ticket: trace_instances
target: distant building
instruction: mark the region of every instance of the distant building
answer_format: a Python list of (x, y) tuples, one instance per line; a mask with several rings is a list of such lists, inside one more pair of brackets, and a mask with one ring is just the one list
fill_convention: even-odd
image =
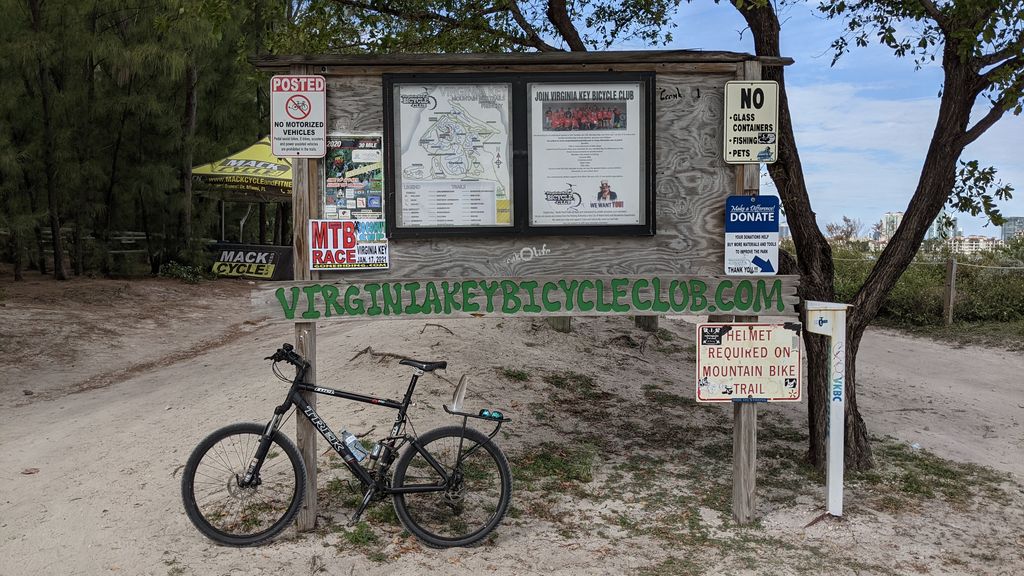
[(1002, 226), (1002, 241), (1005, 243), (1018, 236), (1024, 235), (1024, 217), (1006, 217), (1003, 225)]
[(886, 212), (883, 216), (881, 221), (874, 227), (874, 231), (872, 235), (874, 240), (880, 241), (886, 243), (892, 238), (900, 224), (904, 215), (904, 212)]
[(957, 223), (957, 219), (943, 210), (936, 218), (926, 232), (926, 239), (931, 240), (947, 240), (956, 236), (958, 230)]
[(951, 251), (957, 254), (968, 255), (980, 252), (993, 250), (1001, 246), (1002, 241), (998, 238), (975, 235), (969, 236), (958, 236), (949, 240)]

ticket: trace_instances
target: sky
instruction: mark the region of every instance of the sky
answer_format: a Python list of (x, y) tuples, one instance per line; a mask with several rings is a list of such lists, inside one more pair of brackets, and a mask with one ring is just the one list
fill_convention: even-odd
[[(853, 48), (833, 68), (830, 44), (841, 32), (841, 22), (825, 20), (815, 12), (816, 1), (785, 6), (782, 13), (781, 53), (796, 60), (785, 72), (796, 137), (812, 203), (821, 228), (846, 216), (862, 221), (865, 236), (886, 211), (904, 211), (916, 186), (937, 115), (942, 76), (941, 66), (935, 64), (916, 71), (913, 58), (898, 58), (884, 47)], [(679, 6), (671, 49), (723, 50), (754, 53), (752, 38), (739, 12), (728, 5), (704, 1)], [(1024, 150), (1024, 119), (1008, 113), (965, 151), (962, 160), (978, 159), (982, 166), (995, 166), (999, 179), (1018, 188), (1015, 198), (999, 205), (1004, 216), (1024, 216), (1024, 168), (1019, 151)], [(979, 217), (954, 213), (964, 233), (999, 237), (1000, 230)], [(766, 177), (761, 193), (776, 193)], [(624, 44), (617, 49), (644, 49), (650, 46)]]

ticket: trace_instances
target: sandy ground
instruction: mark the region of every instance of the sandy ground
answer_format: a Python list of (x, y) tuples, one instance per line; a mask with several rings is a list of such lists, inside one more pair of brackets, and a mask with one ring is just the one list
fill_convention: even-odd
[[(223, 548), (203, 538), (189, 523), (180, 506), (179, 472), (193, 446), (208, 432), (235, 421), (264, 421), (286, 390), (261, 359), (294, 335), (291, 326), (245, 321), (248, 287), (244, 281), (189, 286), (159, 279), (136, 282), (81, 280), (58, 284), (46, 280), (16, 285), (4, 280), (0, 316), (0, 487), (0, 574), (358, 574), (369, 573), (534, 574), (711, 573), (734, 574), (874, 573), (881, 574), (1018, 574), (1024, 572), (1024, 493), (1013, 483), (1003, 504), (956, 509), (936, 504), (903, 516), (868, 509), (850, 493), (848, 518), (805, 526), (823, 510), (817, 489), (784, 504), (759, 503), (762, 529), (780, 545), (760, 551), (785, 561), (751, 565), (742, 551), (720, 559), (716, 550), (690, 552), (699, 570), (675, 569), (673, 548), (659, 539), (623, 532), (624, 518), (645, 519), (647, 492), (620, 494), (604, 502), (551, 499), (563, 520), (530, 516), (507, 520), (489, 545), (465, 550), (430, 550), (394, 531), (382, 544), (385, 566), (345, 547), (338, 534), (290, 535), (255, 549)], [(625, 335), (641, 340), (627, 319), (581, 319), (569, 335), (552, 332), (543, 322), (523, 320), (443, 321), (441, 327), (411, 321), (355, 322), (320, 327), (318, 349), (319, 383), (396, 398), (408, 383), (406, 368), (357, 353), (363, 349), (451, 361), (447, 373), (421, 380), (414, 418), (421, 432), (446, 421), (439, 407), (461, 373), (469, 373), (474, 383), (469, 401), (523, 415), (500, 440), (510, 456), (528, 451), (542, 440), (569, 442), (593, 431), (593, 423), (564, 421), (528, 427), (551, 389), (534, 377), (521, 385), (497, 377), (495, 367), (519, 367), (534, 374), (569, 369), (600, 375), (601, 387), (622, 398), (614, 422), (640, 428), (658, 412), (644, 401), (643, 391), (655, 385), (692, 398), (692, 359), (673, 351), (655, 352), (608, 344)], [(948, 458), (985, 465), (1024, 480), (1024, 359), (1020, 354), (988, 349), (962, 349), (874, 329), (865, 339), (858, 364), (863, 412), (873, 435), (889, 435)], [(319, 407), (327, 419), (359, 432), (387, 426), (389, 411), (332, 401)], [(712, 509), (699, 508), (700, 520), (712, 538), (728, 529)], [(692, 338), (692, 325), (675, 318), (661, 324), (680, 338)], [(800, 423), (803, 406), (771, 407), (766, 409)], [(343, 517), (346, 511), (324, 511), (324, 525)], [(607, 480), (619, 468), (603, 466), (594, 475)], [(567, 533), (564, 516), (579, 519)], [(321, 485), (333, 475), (329, 469), (321, 473)], [(713, 406), (706, 418), (722, 418)]]

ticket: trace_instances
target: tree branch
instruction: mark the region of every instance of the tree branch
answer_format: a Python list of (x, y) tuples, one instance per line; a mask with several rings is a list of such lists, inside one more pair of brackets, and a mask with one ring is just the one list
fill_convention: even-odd
[(569, 17), (567, 7), (566, 0), (549, 0), (546, 14), (549, 20), (555, 27), (569, 46), (572, 51), (587, 51), (587, 50), (577, 30)]
[(509, 0), (509, 9), (515, 21), (525, 33), (533, 46), (540, 51), (550, 52), (551, 51), (561, 51), (561, 50), (545, 42), (539, 35), (536, 30), (526, 19), (522, 13), (519, 5), (518, 0)]
[(1024, 47), (1024, 38), (1020, 38), (1016, 41), (1008, 44), (1000, 49), (988, 54), (982, 54), (975, 58), (976, 61), (982, 68), (996, 64), (1020, 52)]
[(1021, 62), (1021, 56), (1014, 56), (1014, 57), (1007, 59), (983, 74), (979, 75), (979, 78), (985, 86), (982, 87), (978, 92), (982, 91), (996, 79), (997, 77), (1008, 69), (1013, 69), (1020, 68)]
[[(442, 24), (454, 29), (476, 29), (517, 45), (538, 48), (530, 39), (519, 36), (491, 27), (482, 30), (467, 25), (468, 18), (458, 18), (427, 10), (401, 10), (382, 5), (354, 0), (333, 0), (339, 4), (356, 9), (378, 13), (414, 22), (433, 22)], [(481, 10), (467, 15), (467, 17), (486, 15), (502, 11), (497, 9)]]
[(944, 36), (948, 37), (949, 30), (948, 25), (949, 21), (937, 6), (930, 0), (918, 0), (920, 4), (925, 11), (927, 15), (931, 17), (938, 25), (942, 31)]
[(997, 122), (998, 122), (1010, 107), (1008, 94), (1014, 92), (1020, 88), (1021, 82), (1019, 79), (1015, 84), (1015, 89), (1009, 89), (1004, 91), (1003, 95), (981, 119), (965, 131), (959, 142), (961, 149), (972, 143), (976, 140)]

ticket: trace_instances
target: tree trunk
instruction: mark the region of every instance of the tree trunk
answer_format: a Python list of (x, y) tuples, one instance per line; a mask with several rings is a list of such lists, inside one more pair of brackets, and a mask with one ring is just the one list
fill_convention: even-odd
[(284, 203), (276, 203), (275, 215), (273, 229), (274, 229), (273, 244), (278, 246), (282, 245), (281, 237), (283, 233), (281, 223)]
[(81, 219), (81, 211), (77, 209), (74, 213), (73, 246), (73, 274), (76, 276), (82, 276), (84, 269), (84, 249), (83, 245), (84, 241), (83, 237)]
[(266, 202), (259, 202), (258, 205), (259, 233), (259, 244), (262, 245), (266, 244)]
[[(61, 223), (60, 219), (61, 209), (60, 195), (57, 187), (56, 152), (56, 139), (54, 121), (52, 117), (51, 86), (51, 71), (45, 64), (41, 53), (36, 53), (36, 71), (39, 84), (39, 96), (41, 107), (41, 117), (43, 132), (43, 145), (42, 156), (50, 225), (54, 257), (54, 275), (57, 280), (67, 280), (67, 272), (65, 267), (63, 246), (61, 240)], [(38, 0), (29, 0), (28, 5), (33, 32), (42, 33), (42, 3)], [(41, 259), (45, 259), (45, 254), (41, 254)]]
[(944, 50), (943, 64), (945, 80), (937, 122), (917, 186), (900, 225), (873, 267), (864, 283), (852, 300), (853, 307), (848, 316), (848, 348), (846, 370), (847, 410), (847, 464), (855, 466), (871, 465), (871, 453), (855, 449), (868, 444), (867, 431), (856, 409), (856, 355), (862, 336), (902, 274), (912, 262), (929, 227), (944, 206), (955, 183), (957, 162), (963, 150), (962, 138), (968, 127), (975, 98), (971, 88), (976, 76), (969, 66), (961, 63), (955, 45), (947, 44)]
[(192, 167), (194, 148), (194, 136), (196, 131), (197, 117), (197, 95), (198, 73), (196, 64), (191, 61), (186, 66), (185, 87), (186, 92), (184, 116), (182, 126), (182, 161), (181, 172), (182, 188), (184, 195), (184, 235), (185, 251), (190, 252), (192, 244), (192, 204), (193, 200)]
[(21, 235), (12, 230), (10, 235), (11, 249), (12, 251), (13, 275), (15, 281), (23, 281), (24, 257)]
[[(798, 268), (801, 281), (798, 293), (803, 300), (834, 301), (834, 267), (831, 248), (819, 229), (810, 203), (799, 154), (794, 137), (792, 121), (785, 84), (784, 68), (780, 66), (762, 66), (762, 79), (776, 81), (779, 85), (779, 126), (778, 161), (768, 165), (768, 172), (776, 186), (785, 209), (798, 256)], [(826, 339), (804, 331), (804, 336), (808, 365), (807, 375), (809, 440), (808, 461), (819, 470), (823, 470), (825, 465), (828, 411), (829, 407), (828, 380), (830, 353)], [(781, 56), (779, 42), (780, 25), (771, 4), (759, 7), (744, 2), (743, 8), (737, 8), (745, 19), (752, 32), (756, 54), (760, 56)], [(856, 406), (856, 402), (848, 399), (848, 406)], [(855, 420), (860, 420), (859, 414), (855, 414)]]

